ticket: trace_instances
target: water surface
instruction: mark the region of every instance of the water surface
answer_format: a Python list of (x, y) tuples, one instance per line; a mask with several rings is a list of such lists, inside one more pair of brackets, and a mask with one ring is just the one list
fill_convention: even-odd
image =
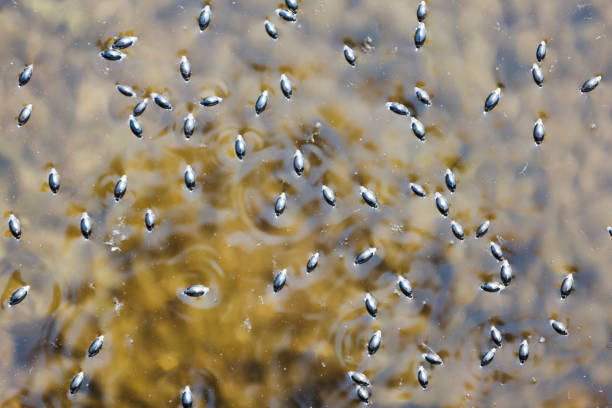
[[(345, 372), (361, 370), (372, 380), (373, 404), (382, 407), (544, 406), (549, 407), (610, 406), (612, 399), (611, 239), (605, 229), (612, 221), (612, 111), (608, 79), (612, 77), (612, 10), (606, 0), (429, 1), (428, 41), (418, 52), (413, 45), (417, 1), (301, 1), (297, 24), (286, 23), (273, 13), (280, 3), (267, 1), (211, 1), (213, 20), (205, 33), (198, 29), (199, 1), (136, 1), (31, 0), (0, 3), (0, 93), (4, 102), (0, 117), (0, 180), (3, 214), (16, 213), (24, 231), (20, 242), (6, 234), (1, 246), (0, 403), (3, 407), (112, 407), (179, 406), (181, 388), (190, 384), (196, 406), (344, 407), (360, 405)], [(133, 86), (141, 97), (155, 92), (167, 95), (175, 109), (165, 112), (151, 102), (142, 117), (143, 139), (131, 134), (127, 120), (138, 99), (124, 97), (114, 88), (117, 83)], [(490, 239), (500, 242), (516, 276), (501, 294), (483, 293), (480, 283), (498, 278), (499, 266), (487, 249)], [(98, 55), (103, 46), (120, 33), (139, 36), (122, 62), (108, 62)], [(422, 391), (416, 377), (424, 342), (441, 354), (445, 365), (431, 368), (428, 389)], [(385, 109), (387, 100), (402, 102), (428, 127), (425, 144), (412, 136), (410, 121)], [(535, 86), (530, 71), (538, 42), (548, 41), (543, 88)], [(492, 345), (487, 333), (494, 323), (506, 336), (492, 364), (481, 369), (480, 358)], [(79, 235), (79, 217), (84, 210), (94, 219), (93, 235), (87, 242)], [(500, 85), (503, 93), (497, 109), (483, 115), (484, 97)], [(200, 283), (212, 289), (203, 299), (188, 299), (180, 293), (187, 286)], [(49, 167), (57, 168), (63, 180), (58, 196), (45, 187)], [(359, 197), (360, 184), (377, 192), (379, 210), (368, 208)], [(562, 278), (573, 271), (576, 289), (565, 301), (558, 294)], [(531, 129), (539, 116), (545, 121), (546, 135), (543, 145), (535, 147)], [(304, 153), (307, 168), (301, 178), (294, 174), (291, 160), (297, 147)], [(12, 291), (31, 284), (29, 296), (17, 307), (6, 307)], [(182, 134), (183, 118), (192, 111), (199, 126), (188, 142)], [(99, 334), (105, 334), (104, 348), (97, 357), (86, 359), (87, 346)], [(118, 204), (112, 197), (114, 183), (126, 173), (129, 190)], [(412, 281), (414, 300), (403, 297), (396, 286), (397, 273)], [(365, 312), (363, 296), (370, 291), (380, 302), (376, 320)], [(441, 191), (450, 203), (449, 218), (439, 216), (432, 197)], [(193, 71), (190, 83), (182, 80), (177, 66), (181, 55), (188, 55)], [(69, 380), (82, 369), (87, 379), (79, 394), (68, 395)], [(289, 271), (286, 287), (275, 295), (272, 289), (273, 276), (284, 267)], [(380, 328), (383, 338), (381, 349), (369, 358), (365, 343)], [(271, 93), (267, 111), (256, 117), (253, 103), (264, 89)], [(187, 163), (197, 172), (197, 188), (189, 193), (182, 180)], [(35, 63), (31, 83), (18, 89), (16, 76), (29, 63)], [(354, 266), (355, 255), (370, 245), (379, 250), (365, 265)], [(442, 176), (450, 166), (459, 180), (455, 194), (447, 192)], [(580, 84), (599, 73), (603, 82), (590, 94), (579, 93)], [(285, 100), (278, 85), (283, 72), (293, 81), (293, 98)], [(27, 103), (33, 103), (32, 118), (19, 129), (14, 118)], [(333, 209), (321, 199), (321, 183), (335, 190), (338, 204)], [(244, 136), (248, 153), (241, 163), (232, 148), (238, 133)], [(147, 234), (142, 220), (148, 207), (157, 213), (157, 228)], [(516, 353), (522, 337), (530, 342), (530, 359), (521, 366)], [(415, 100), (414, 86), (425, 88), (434, 100), (429, 108)], [(274, 217), (274, 199), (284, 190), (288, 205), (281, 217)], [(358, 64), (352, 69), (341, 54), (344, 43), (354, 47)], [(221, 105), (204, 109), (197, 101), (214, 93), (224, 98)], [(466, 241), (457, 241), (450, 232), (451, 218), (464, 225)], [(549, 327), (551, 317), (567, 324), (570, 335), (561, 337)], [(316, 250), (322, 255), (316, 271), (305, 273), (307, 258)], [(489, 234), (477, 241), (474, 230), (484, 219), (491, 219)], [(266, 17), (278, 27), (279, 39), (274, 42), (263, 29)], [(422, 183), (429, 195), (420, 199), (410, 192), (409, 182)]]

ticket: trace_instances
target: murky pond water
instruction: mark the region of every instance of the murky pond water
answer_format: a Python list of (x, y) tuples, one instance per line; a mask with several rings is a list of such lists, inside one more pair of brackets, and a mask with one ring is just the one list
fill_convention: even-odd
[[(612, 10), (606, 0), (428, 1), (427, 42), (417, 51), (413, 42), (418, 1), (300, 1), (296, 24), (281, 20), (275, 12), (281, 1), (211, 1), (211, 24), (201, 33), (197, 21), (203, 5), (200, 1), (16, 1), (0, 3), (0, 94), (2, 98), (0, 153), (2, 212), (19, 217), (23, 235), (16, 241), (7, 230), (1, 247), (0, 400), (1, 407), (79, 406), (110, 407), (180, 406), (182, 389), (189, 384), (196, 406), (344, 407), (360, 405), (347, 371), (366, 373), (374, 406), (501, 406), (591, 407), (612, 405), (612, 321), (611, 238), (605, 228), (612, 222), (612, 109), (608, 79), (612, 74)], [(490, 255), (489, 241), (498, 242), (515, 275), (509, 286), (496, 294), (482, 291), (481, 283), (499, 280), (500, 263)], [(141, 117), (142, 138), (134, 137), (128, 123), (134, 104), (152, 92), (167, 96), (174, 108), (165, 111), (151, 101)], [(105, 61), (99, 53), (119, 35), (138, 36), (122, 61)], [(388, 111), (387, 101), (402, 102), (426, 127), (425, 143), (413, 136), (410, 119)], [(545, 79), (540, 89), (530, 72), (541, 40), (547, 40), (547, 57), (540, 63)], [(494, 345), (488, 334), (494, 324), (504, 337), (492, 363), (481, 368), (481, 357)], [(485, 97), (499, 85), (502, 97), (496, 109), (483, 115)], [(46, 181), (51, 166), (62, 176), (58, 195), (51, 194)], [(82, 212), (87, 211), (94, 227), (87, 241), (78, 229)], [(541, 117), (547, 133), (541, 146), (534, 145), (533, 125)], [(603, 82), (591, 93), (578, 92), (584, 80), (601, 74)], [(31, 290), (21, 304), (8, 306), (12, 292), (28, 284)], [(375, 192), (379, 206), (371, 209), (360, 197), (360, 185)], [(187, 298), (182, 290), (197, 283), (211, 290), (200, 298)], [(118, 203), (112, 195), (116, 181), (126, 174), (128, 190)], [(191, 112), (198, 124), (189, 141), (183, 135), (183, 120)], [(189, 83), (179, 75), (179, 60), (185, 54), (193, 67)], [(445, 361), (439, 367), (423, 361), (424, 343)], [(298, 147), (305, 157), (304, 175), (295, 175), (292, 158)], [(449, 201), (449, 217), (442, 217), (433, 200), (437, 191)], [(378, 315), (372, 319), (363, 304), (366, 292), (378, 300)], [(18, 74), (31, 62), (35, 67), (30, 83), (18, 88)], [(367, 343), (377, 329), (383, 334), (380, 349), (369, 357)], [(576, 289), (562, 300), (559, 285), (572, 272)], [(257, 116), (253, 105), (264, 89), (270, 94), (267, 109)], [(278, 83), (283, 72), (294, 86), (291, 100), (284, 97)], [(26, 104), (34, 106), (29, 121), (19, 128), (15, 117)], [(97, 356), (86, 357), (91, 341), (104, 334), (104, 346)], [(186, 165), (193, 167), (197, 185), (190, 193), (183, 180)], [(446, 168), (453, 169), (458, 186), (452, 195), (443, 181)], [(414, 298), (407, 298), (397, 286), (398, 273), (410, 281)], [(367, 263), (355, 265), (356, 255), (370, 246), (378, 250)], [(247, 149), (242, 162), (235, 156), (234, 141), (241, 133)], [(71, 379), (82, 370), (86, 376), (79, 392), (69, 394)], [(336, 193), (336, 206), (329, 206), (321, 196), (323, 183)], [(150, 208), (157, 216), (154, 230), (146, 232), (143, 215)], [(517, 351), (523, 338), (529, 343), (529, 358), (521, 366)], [(224, 99), (217, 107), (202, 107), (198, 101), (214, 94)], [(415, 85), (431, 94), (431, 107), (416, 100)], [(354, 48), (357, 64), (351, 68), (343, 54), (344, 43)], [(287, 209), (276, 217), (274, 200), (285, 191)], [(492, 220), (488, 234), (477, 240), (474, 231), (486, 219)], [(551, 327), (551, 318), (566, 324), (569, 336), (558, 335)], [(464, 226), (465, 240), (454, 238), (450, 226), (453, 220)], [(275, 294), (272, 282), (286, 268), (286, 285)], [(305, 265), (314, 252), (320, 253), (319, 265), (308, 274)], [(276, 42), (263, 29), (266, 18), (279, 30)], [(132, 86), (138, 97), (121, 96), (115, 84)], [(410, 183), (420, 183), (428, 194), (423, 199), (410, 192)], [(424, 390), (416, 375), (421, 364), (430, 376)]]

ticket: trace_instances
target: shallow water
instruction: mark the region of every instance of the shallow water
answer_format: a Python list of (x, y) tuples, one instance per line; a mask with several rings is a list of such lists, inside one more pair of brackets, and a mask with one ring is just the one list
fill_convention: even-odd
[[(5, 217), (12, 211), (20, 218), (24, 235), (18, 242), (7, 233), (1, 246), (0, 285), (0, 403), (1, 407), (76, 406), (101, 407), (179, 406), (181, 388), (190, 384), (196, 406), (336, 406), (359, 406), (348, 370), (364, 371), (371, 380), (374, 406), (513, 406), (584, 407), (612, 405), (612, 285), (607, 277), (612, 258), (606, 226), (612, 223), (612, 110), (608, 80), (612, 72), (612, 9), (605, 0), (577, 1), (429, 1), (428, 41), (418, 52), (413, 45), (417, 1), (301, 1), (296, 25), (284, 22), (273, 13), (281, 2), (213, 0), (211, 26), (201, 34), (196, 21), (203, 4), (198, 1), (29, 1), (0, 3), (0, 94), (5, 102), (0, 118), (0, 183)], [(511, 285), (500, 293), (484, 293), (480, 283), (498, 279), (499, 263), (489, 254), (488, 241), (499, 241), (515, 272)], [(138, 140), (129, 130), (128, 117), (140, 97), (153, 91), (168, 96), (175, 109), (166, 112), (151, 102), (140, 119), (144, 137)], [(98, 54), (114, 35), (129, 33), (140, 38), (120, 63), (103, 60)], [(385, 109), (387, 100), (405, 103), (428, 128), (425, 144), (413, 137), (409, 120)], [(431, 377), (424, 391), (415, 378), (423, 350), (425, 342), (445, 359), (441, 367), (424, 364)], [(530, 71), (539, 41), (548, 40), (543, 89), (534, 84)], [(506, 335), (491, 365), (480, 368), (480, 358), (492, 345), (487, 333), (492, 322)], [(197, 117), (199, 127), (188, 142), (182, 134), (183, 117), (190, 111)], [(359, 185), (375, 190), (381, 207), (374, 211), (359, 198)], [(83, 240), (78, 229), (82, 211), (88, 211), (94, 223), (91, 240)], [(499, 106), (484, 116), (484, 98), (499, 85), (503, 88)], [(58, 196), (45, 185), (49, 167), (57, 167), (63, 183)], [(6, 306), (11, 293), (22, 284), (32, 286), (27, 298), (15, 307)], [(541, 147), (534, 144), (531, 130), (538, 116), (544, 119), (547, 134)], [(575, 273), (575, 291), (562, 301), (558, 286), (569, 271)], [(200, 299), (187, 299), (181, 292), (186, 286), (202, 283), (211, 291)], [(114, 184), (123, 173), (128, 176), (128, 192), (118, 204), (112, 196)], [(305, 175), (296, 177), (291, 160), (298, 146), (306, 158)], [(370, 291), (380, 303), (375, 320), (366, 313), (362, 297)], [(180, 77), (177, 63), (186, 53), (194, 70), (188, 84)], [(587, 95), (577, 91), (584, 81), (598, 73), (604, 77), (598, 88)], [(252, 106), (264, 88), (271, 94), (267, 110), (257, 117)], [(279, 88), (280, 73), (286, 73), (294, 85), (292, 100), (285, 100)], [(450, 202), (450, 217), (442, 218), (433, 202), (437, 190)], [(189, 193), (182, 180), (187, 163), (197, 172), (197, 188)], [(354, 266), (355, 255), (368, 246), (377, 247), (376, 256), (364, 265)], [(380, 350), (369, 358), (365, 344), (378, 328), (383, 338)], [(414, 300), (399, 293), (396, 274), (403, 274), (414, 287)], [(101, 354), (87, 359), (88, 344), (99, 334), (106, 336)], [(243, 134), (248, 152), (241, 163), (232, 149), (236, 134)], [(70, 379), (82, 369), (87, 379), (78, 394), (68, 394)], [(287, 285), (278, 293), (272, 291), (273, 276), (285, 267), (288, 271)], [(447, 166), (457, 175), (457, 191), (450, 195), (442, 179)], [(333, 209), (321, 199), (321, 183), (335, 190), (338, 204)], [(17, 88), (17, 75), (31, 62), (35, 73), (27, 86)], [(415, 100), (414, 85), (428, 90), (434, 102), (429, 108)], [(148, 207), (158, 215), (156, 229), (147, 234), (142, 220)], [(18, 129), (15, 117), (27, 103), (33, 103), (32, 118)], [(529, 340), (530, 358), (521, 366), (516, 355), (521, 338)], [(351, 69), (341, 52), (344, 43), (354, 46), (358, 65)], [(216, 108), (202, 108), (197, 101), (213, 93), (225, 98)], [(274, 198), (286, 191), (288, 207), (280, 217), (274, 216)], [(467, 238), (458, 242), (449, 231), (452, 218), (464, 226)], [(136, 88), (139, 98), (125, 98), (114, 88), (118, 82)], [(551, 317), (567, 324), (569, 336), (560, 336), (550, 328)], [(274, 42), (263, 29), (266, 17), (278, 27), (279, 39)], [(475, 228), (487, 218), (492, 221), (488, 235), (475, 240)], [(318, 250), (321, 256), (318, 268), (306, 274), (307, 257)], [(410, 192), (409, 182), (422, 183), (429, 195), (421, 199)], [(361, 47), (368, 36), (374, 49)]]

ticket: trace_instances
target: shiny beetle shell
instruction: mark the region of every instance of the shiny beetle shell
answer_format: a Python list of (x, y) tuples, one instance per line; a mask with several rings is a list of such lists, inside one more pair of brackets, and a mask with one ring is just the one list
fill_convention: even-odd
[(234, 145), (235, 153), (239, 160), (243, 159), (246, 153), (246, 144), (242, 135), (238, 134), (236, 138)]
[(269, 20), (265, 20), (264, 24), (266, 32), (271, 38), (275, 40), (278, 39), (278, 32), (274, 24), (272, 24)]
[(287, 276), (287, 271), (288, 270), (284, 269), (280, 271), (279, 272), (274, 279), (273, 285), (273, 289), (275, 293), (281, 290), (284, 286), (286, 282)]
[(102, 348), (103, 346), (104, 336), (100, 335), (93, 340), (88, 349), (87, 354), (90, 358), (98, 354)]
[(550, 322), (552, 327), (558, 334), (563, 335), (568, 335), (568, 332), (565, 325), (564, 324), (560, 322), (555, 320), (551, 320)]
[(572, 291), (574, 287), (574, 281), (573, 274), (571, 273), (564, 277), (562, 281), (561, 287), (560, 288), (561, 296), (564, 300), (567, 296), (569, 296)]
[(81, 216), (80, 223), (80, 229), (82, 234), (85, 239), (89, 239), (91, 235), (92, 231), (92, 222), (90, 217), (87, 212), (83, 212)]
[(29, 291), (30, 287), (29, 285), (26, 285), (15, 290), (11, 295), (8, 302), (10, 306), (13, 306), (18, 304), (24, 300), (27, 295)]
[(114, 189), (114, 196), (116, 201), (118, 201), (124, 196), (127, 189), (127, 177), (126, 175), (122, 175), (120, 179), (117, 182)]
[(541, 119), (538, 119), (535, 123), (533, 129), (533, 137), (536, 144), (536, 145), (540, 145), (543, 141), (545, 136), (545, 128)]
[(198, 20), (199, 27), (201, 32), (205, 30), (206, 30), (210, 23), (211, 19), (211, 9), (209, 5), (205, 5), (200, 14)]
[(295, 13), (297, 13), (298, 9), (298, 1), (296, 0), (285, 0), (285, 3), (288, 8)]
[(427, 91), (421, 88), (415, 86), (414, 90), (417, 100), (424, 104), (428, 106), (430, 106), (432, 103), (430, 96)]
[(357, 264), (363, 264), (370, 260), (376, 253), (376, 248), (372, 247), (365, 249), (359, 253), (355, 259), (354, 263)]
[(24, 107), (23, 107), (18, 116), (18, 126), (22, 126), (26, 124), (30, 117), (32, 113), (32, 104), (29, 104)]
[(142, 133), (143, 133), (142, 127), (139, 121), (132, 115), (130, 115), (129, 122), (130, 129), (135, 136), (139, 138), (142, 137)]
[(284, 20), (290, 22), (295, 22), (297, 19), (297, 14), (292, 11), (288, 9), (276, 9), (276, 14)]
[(369, 293), (366, 293), (365, 297), (364, 298), (365, 306), (367, 311), (371, 316), (375, 318), (376, 317), (378, 312), (377, 303), (376, 299)]
[(482, 356), (480, 365), (483, 367), (489, 364), (493, 361), (497, 348), (493, 347)]
[(505, 286), (509, 285), (512, 279), (513, 274), (512, 272), (512, 268), (507, 260), (503, 260), (502, 263), (500, 270), (500, 278), (502, 282)]
[(369, 206), (374, 208), (378, 208), (378, 202), (374, 192), (368, 189), (363, 186), (360, 186), (360, 193), (363, 199)]
[(195, 130), (196, 126), (196, 121), (192, 113), (190, 113), (185, 117), (184, 121), (183, 130), (184, 136), (188, 139), (192, 136)]
[(436, 192), (435, 195), (435, 203), (438, 210), (443, 216), (447, 216), (449, 212), (449, 206), (446, 200), (440, 193)]
[(217, 105), (223, 101), (223, 98), (214, 95), (206, 97), (202, 100), (201, 100), (200, 104), (206, 107), (211, 107)]
[(531, 70), (534, 81), (539, 87), (542, 87), (543, 85), (544, 78), (543, 73), (540, 67), (535, 63), (534, 63)]
[(593, 91), (598, 85), (602, 78), (600, 75), (591, 78), (584, 82), (581, 88), (581, 92), (584, 93)]
[(501, 247), (496, 243), (492, 241), (490, 241), (490, 251), (493, 257), (500, 262), (504, 260), (504, 256)]
[(450, 192), (454, 192), (457, 184), (455, 175), (454, 174), (451, 169), (446, 169), (445, 175), (444, 177), (445, 183)]
[(386, 102), (385, 106), (391, 111), (399, 115), (406, 116), (410, 114), (409, 109), (404, 105), (398, 102)]
[(424, 367), (421, 364), (418, 369), (417, 375), (418, 381), (422, 388), (426, 390), (428, 383), (428, 374)]
[(283, 192), (276, 198), (274, 208), (276, 216), (279, 216), (285, 211), (287, 202), (286, 198), (286, 194), (287, 193)]
[(123, 36), (118, 39), (112, 44), (112, 48), (115, 49), (124, 49), (129, 47), (133, 45), (138, 39), (138, 37), (134, 36)]
[(428, 362), (433, 365), (442, 365), (443, 361), (441, 357), (436, 353), (430, 350), (430, 351), (424, 354), (423, 355), (424, 360)]
[(84, 378), (84, 372), (81, 371), (75, 375), (71, 381), (69, 388), (71, 394), (74, 394), (79, 391), (79, 390), (82, 385)]
[(181, 397), (181, 403), (183, 408), (191, 408), (193, 403), (193, 397), (192, 392), (189, 386), (184, 386), (186, 387), (182, 390)]
[(294, 170), (297, 175), (297, 176), (301, 176), (303, 174), (304, 170), (304, 158), (302, 152), (298, 149), (297, 149), (294, 154), (293, 159), (293, 166)]
[(419, 22), (423, 22), (425, 19), (427, 15), (427, 5), (425, 1), (421, 1), (418, 5), (416, 14)]
[(148, 105), (148, 98), (144, 98), (144, 99), (137, 103), (134, 108), (133, 111), (133, 116), (135, 117), (139, 116), (144, 112)]
[(160, 107), (167, 110), (172, 110), (172, 106), (169, 100), (164, 96), (159, 94), (154, 93), (150, 95), (152, 96), (155, 103)]
[(322, 194), (325, 201), (331, 206), (335, 206), (336, 202), (336, 197), (334, 191), (326, 185), (322, 185)]
[(545, 41), (541, 41), (538, 46), (536, 52), (536, 57), (538, 62), (539, 62), (543, 61), (546, 55), (546, 51), (547, 51), (546, 47), (546, 43)]
[(101, 51), (100, 56), (107, 60), (112, 61), (117, 61), (121, 60), (125, 58), (125, 54), (119, 51), (112, 49), (108, 49), (102, 52)]
[(286, 75), (282, 73), (280, 80), (280, 87), (283, 94), (287, 99), (290, 99), (292, 95), (292, 85), (290, 81)]
[(488, 112), (494, 109), (497, 105), (500, 99), (501, 93), (501, 88), (497, 88), (491, 92), (487, 97), (485, 101), (484, 108), (484, 112)]
[(368, 348), (368, 355), (372, 355), (376, 353), (380, 347), (382, 341), (382, 337), (381, 330), (377, 330), (371, 337), (368, 343), (367, 350)]
[(151, 209), (147, 209), (145, 213), (144, 222), (145, 220), (145, 226), (147, 230), (147, 231), (151, 232), (154, 228), (155, 226), (156, 218), (155, 214)]
[(55, 168), (51, 168), (49, 172), (48, 179), (48, 183), (49, 187), (52, 192), (52, 193), (57, 194), (60, 188), (61, 183), (59, 174)]
[(32, 76), (33, 72), (33, 64), (29, 64), (31, 65), (26, 66), (22, 72), (20, 73), (18, 81), (18, 86), (20, 87), (26, 85), (30, 80)]
[(451, 230), (453, 234), (457, 239), (462, 240), (465, 238), (465, 235), (463, 227), (460, 224), (453, 220), (452, 222), (451, 220)]
[(356, 64), (356, 57), (354, 52), (352, 48), (347, 45), (344, 45), (343, 52), (346, 60), (351, 66), (355, 66)]
[(209, 288), (205, 286), (200, 284), (195, 284), (197, 285), (192, 285), (186, 288), (183, 292), (186, 296), (193, 297), (200, 297), (208, 293), (209, 292)]
[(414, 117), (411, 117), (411, 128), (413, 132), (413, 133), (419, 140), (424, 141), (426, 137), (426, 130), (424, 126), (421, 121)]
[(476, 238), (479, 238), (483, 236), (487, 233), (490, 226), (490, 221), (488, 220), (486, 220), (477, 228), (476, 233)]
[(134, 97), (136, 94), (134, 90), (129, 86), (118, 84), (116, 87), (119, 92), (123, 95), (129, 97)]
[(255, 104), (255, 111), (257, 115), (261, 114), (267, 107), (269, 99), (267, 90), (264, 90), (258, 97)]
[(410, 188), (414, 194), (420, 197), (426, 197), (426, 192), (423, 187), (419, 184), (415, 183), (410, 183)]
[(369, 380), (365, 374), (361, 372), (357, 372), (349, 371), (348, 374), (351, 379), (355, 384), (360, 385), (367, 386), (371, 385)]
[(9, 229), (14, 238), (18, 240), (21, 238), (22, 232), (21, 225), (19, 220), (14, 214), (10, 214), (8, 219), (8, 223)]
[(490, 337), (493, 342), (498, 346), (502, 346), (502, 340), (503, 338), (501, 332), (493, 325), (492, 324), (490, 331)]
[(487, 292), (493, 293), (498, 292), (504, 287), (499, 283), (494, 281), (490, 281), (492, 282), (487, 282), (483, 284), (481, 284), (481, 289)]
[(191, 76), (191, 66), (190, 62), (187, 57), (183, 55), (180, 60), (179, 65), (179, 70), (181, 75), (185, 81), (189, 81)]
[(424, 24), (425, 23), (420, 22), (415, 30), (414, 37), (414, 42), (417, 49), (421, 48), (425, 42), (427, 37), (427, 30)]
[(369, 403), (370, 397), (370, 393), (369, 389), (363, 386), (357, 384), (356, 389), (356, 394), (361, 401), (365, 403)]
[(398, 274), (398, 278), (397, 282), (400, 290), (403, 294), (409, 298), (413, 298), (413, 290), (410, 281)]
[(520, 344), (519, 347), (518, 354), (520, 363), (523, 364), (527, 361), (529, 354), (529, 348), (528, 343), (526, 339), (523, 339)]
[(320, 255), (319, 252), (316, 252), (310, 256), (307, 263), (306, 268), (307, 272), (309, 273), (311, 272), (317, 267), (319, 260)]
[(196, 183), (196, 177), (195, 173), (190, 165), (187, 165), (184, 174), (184, 181), (187, 188), (191, 191), (193, 191), (195, 187)]

